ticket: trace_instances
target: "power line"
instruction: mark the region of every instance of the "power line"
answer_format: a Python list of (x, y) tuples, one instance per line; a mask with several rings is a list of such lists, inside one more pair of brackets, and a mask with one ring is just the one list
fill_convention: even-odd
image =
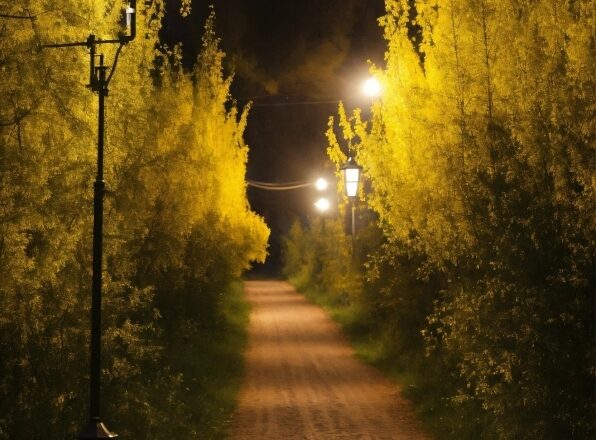
[(314, 185), (314, 183), (310, 182), (296, 182), (278, 183), (260, 182), (247, 179), (246, 181), (248, 185), (257, 188), (265, 190), (278, 191), (292, 190)]

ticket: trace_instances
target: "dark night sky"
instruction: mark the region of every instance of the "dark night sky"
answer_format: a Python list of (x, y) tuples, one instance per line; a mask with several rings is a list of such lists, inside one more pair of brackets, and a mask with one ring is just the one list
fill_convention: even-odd
[[(384, 13), (384, 0), (214, 0), (218, 35), (226, 57), (228, 73), (235, 72), (232, 94), (241, 106), (249, 100), (253, 101), (245, 137), (250, 148), (247, 178), (274, 183), (312, 179), (325, 172), (332, 174), (325, 152), (327, 143), (324, 134), (329, 116), (336, 113), (338, 99), (342, 99), (348, 108), (365, 107), (366, 103), (361, 93), (361, 84), (368, 72), (367, 59), (382, 66), (385, 45), (376, 19)], [(268, 262), (263, 268), (272, 273), (279, 268), (279, 238), (289, 227), (293, 219), (316, 215), (312, 205), (317, 195), (309, 189), (279, 192), (265, 191), (249, 188), (248, 196), (252, 209), (264, 216), (272, 232)], [(194, 1), (191, 14), (184, 19), (179, 15), (180, 2), (169, 0), (163, 34), (164, 40), (170, 43), (183, 41), (185, 64), (190, 66), (196, 58), (205, 19), (209, 11), (209, 3)]]

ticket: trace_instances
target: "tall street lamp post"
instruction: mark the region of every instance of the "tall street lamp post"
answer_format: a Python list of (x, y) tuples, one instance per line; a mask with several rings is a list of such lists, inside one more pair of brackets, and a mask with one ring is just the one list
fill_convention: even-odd
[(351, 228), (352, 242), (354, 242), (355, 232), (355, 204), (360, 178), (362, 166), (358, 165), (353, 157), (349, 157), (347, 162), (340, 168), (343, 176), (345, 192), (350, 201), (351, 207)]
[[(87, 424), (78, 434), (76, 438), (81, 440), (114, 438), (118, 435), (109, 431), (102, 421), (100, 414), (101, 332), (102, 271), (103, 217), (103, 202), (105, 190), (103, 159), (104, 153), (104, 126), (105, 122), (104, 105), (105, 98), (108, 94), (108, 86), (114, 72), (122, 47), (133, 40), (136, 35), (136, 0), (131, 0), (129, 5), (124, 10), (126, 26), (128, 33), (120, 33), (116, 39), (99, 39), (94, 35), (89, 35), (86, 41), (82, 42), (64, 43), (41, 45), (45, 48), (57, 48), (81, 46), (88, 48), (90, 57), (89, 89), (98, 94), (97, 172), (94, 187), (92, 284), (91, 318), (90, 367), (90, 395), (89, 420)], [(107, 74), (108, 66), (104, 65), (104, 54), (96, 55), (96, 49), (99, 44), (119, 44), (111, 71)], [(99, 58), (99, 66), (96, 66), (96, 58)]]

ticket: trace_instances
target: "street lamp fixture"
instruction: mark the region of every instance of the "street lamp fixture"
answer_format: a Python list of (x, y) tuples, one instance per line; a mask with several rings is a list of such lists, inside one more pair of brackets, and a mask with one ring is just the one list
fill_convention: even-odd
[[(133, 6), (129, 4), (125, 10), (126, 27), (130, 29), (135, 21), (134, 18), (135, 12), (136, 12), (134, 7)], [(132, 40), (133, 38), (134, 40), (134, 34), (131, 29)]]
[(327, 211), (330, 207), (330, 202), (325, 198), (321, 198), (314, 203), (315, 207), (321, 212), (323, 212)]
[[(91, 314), (90, 369), (90, 395), (89, 420), (86, 426), (78, 433), (76, 438), (84, 440), (114, 438), (119, 436), (105, 426), (100, 415), (101, 351), (101, 319), (102, 285), (103, 233), (103, 204), (105, 192), (104, 170), (105, 99), (108, 95), (108, 87), (116, 66), (120, 52), (123, 46), (132, 41), (136, 35), (136, 0), (131, 0), (124, 10), (123, 20), (126, 25), (126, 30), (113, 39), (101, 39), (92, 34), (84, 41), (41, 45), (42, 48), (85, 47), (89, 50), (90, 61), (89, 88), (98, 95), (97, 167), (97, 171), (94, 187), (92, 271)], [(96, 54), (98, 46), (104, 44), (119, 44), (111, 69), (104, 64), (104, 54)], [(99, 66), (96, 65), (96, 58), (99, 58)]]
[(326, 190), (328, 187), (328, 183), (324, 178), (320, 178), (315, 182), (315, 186), (317, 190), (322, 191)]
[(341, 167), (341, 171), (343, 176), (345, 187), (345, 191), (347, 196), (352, 200), (356, 197), (358, 190), (359, 183), (361, 171), (362, 167), (356, 163), (356, 162), (351, 156), (346, 163)]
[(352, 219), (351, 227), (352, 241), (354, 240), (355, 232), (355, 202), (358, 190), (362, 167), (356, 163), (353, 157), (349, 157), (348, 161), (340, 168), (343, 176), (345, 191), (351, 203), (351, 221)]
[(364, 81), (363, 87), (363, 91), (366, 96), (373, 98), (380, 96), (382, 89), (380, 82), (376, 78), (372, 77)]

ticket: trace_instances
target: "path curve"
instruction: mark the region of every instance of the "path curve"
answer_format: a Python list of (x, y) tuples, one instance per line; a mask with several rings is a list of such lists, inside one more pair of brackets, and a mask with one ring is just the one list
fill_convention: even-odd
[(231, 436), (232, 440), (333, 440), (337, 439), (414, 440), (428, 439), (413, 416), (409, 402), (401, 397), (399, 389), (376, 370), (358, 360), (338, 327), (321, 308), (310, 303), (288, 283), (279, 281), (249, 281), (245, 283), (248, 300), (253, 304), (249, 329), (249, 345), (245, 355), (246, 367), (244, 382), (240, 391), (238, 406), (232, 421)]

